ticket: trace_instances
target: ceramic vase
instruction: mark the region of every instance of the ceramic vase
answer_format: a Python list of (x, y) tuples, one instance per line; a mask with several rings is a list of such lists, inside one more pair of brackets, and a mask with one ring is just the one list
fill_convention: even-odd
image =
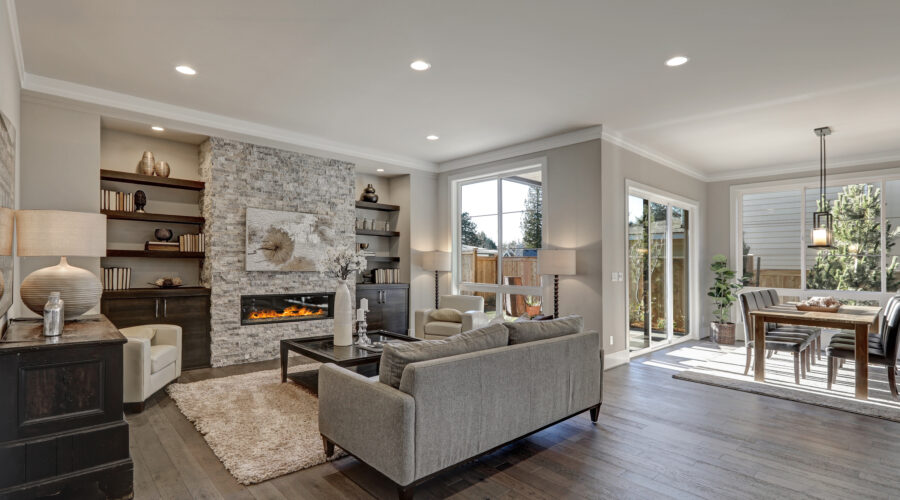
[(340, 281), (335, 292), (334, 310), (334, 346), (350, 346), (353, 342), (351, 297), (347, 281)]
[(168, 163), (164, 161), (157, 161), (155, 165), (153, 170), (153, 174), (160, 177), (169, 177), (170, 173), (170, 167)]
[(377, 202), (379, 198), (377, 194), (375, 194), (376, 191), (372, 184), (368, 184), (364, 191), (362, 198), (362, 201), (370, 202), (375, 203)]
[(149, 151), (144, 151), (142, 158), (138, 164), (137, 169), (139, 174), (148, 175), (153, 175), (154, 171), (155, 163), (155, 159), (153, 153)]

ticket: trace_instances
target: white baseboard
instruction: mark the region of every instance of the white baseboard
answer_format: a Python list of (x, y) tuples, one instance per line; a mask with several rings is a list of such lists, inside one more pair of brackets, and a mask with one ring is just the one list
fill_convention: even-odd
[(628, 349), (610, 353), (604, 353), (604, 370), (608, 370), (628, 363), (630, 359)]

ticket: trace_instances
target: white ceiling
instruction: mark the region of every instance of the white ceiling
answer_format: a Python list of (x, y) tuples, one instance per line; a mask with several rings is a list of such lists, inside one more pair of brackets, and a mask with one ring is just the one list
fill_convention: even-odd
[[(900, 157), (900, 0), (751, 0), (623, 0), (619, 1), (425, 0), (317, 0), (147, 0), (19, 0), (15, 3), (26, 72), (252, 122), (388, 155), (438, 163), (526, 141), (603, 123), (605, 133), (711, 179), (816, 164), (818, 148), (812, 128), (830, 124), (829, 157), (832, 163)], [(676, 54), (690, 55), (691, 61), (681, 68), (667, 68), (662, 62)], [(191, 64), (200, 73), (192, 79), (173, 72), (176, 64)], [(408, 64), (419, 57), (434, 64), (424, 73), (411, 71)], [(432, 132), (442, 138), (434, 142), (424, 140)]]

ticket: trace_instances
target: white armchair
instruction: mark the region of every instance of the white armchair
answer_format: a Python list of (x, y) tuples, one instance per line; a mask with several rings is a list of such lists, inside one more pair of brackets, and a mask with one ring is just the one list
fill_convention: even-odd
[(415, 311), (415, 337), (425, 339), (442, 339), (460, 333), (483, 327), (489, 324), (489, 318), (484, 312), (484, 298), (479, 296), (455, 295), (442, 295), (439, 300), (440, 309), (454, 309), (460, 313), (460, 321), (439, 321), (431, 317), (435, 309), (424, 309)]
[(132, 403), (138, 411), (142, 411), (145, 400), (167, 384), (180, 376), (182, 359), (182, 328), (176, 325), (152, 324), (119, 329), (128, 340), (123, 349), (124, 356), (123, 371), (124, 379), (123, 394), (125, 403)]

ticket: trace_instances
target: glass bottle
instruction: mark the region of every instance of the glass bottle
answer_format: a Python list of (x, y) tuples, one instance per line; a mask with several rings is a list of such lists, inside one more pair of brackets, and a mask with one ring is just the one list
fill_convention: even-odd
[(45, 304), (43, 314), (43, 336), (54, 337), (61, 335), (64, 322), (64, 302), (60, 296), (60, 292), (51, 292), (48, 302)]

